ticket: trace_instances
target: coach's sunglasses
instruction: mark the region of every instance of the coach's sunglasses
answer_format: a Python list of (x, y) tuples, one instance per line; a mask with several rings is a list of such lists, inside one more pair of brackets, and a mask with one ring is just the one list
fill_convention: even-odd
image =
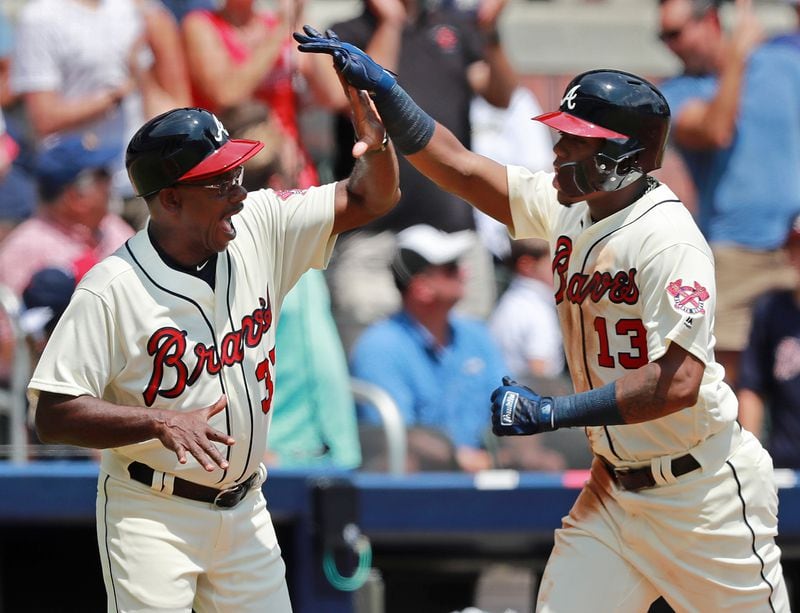
[(223, 177), (224, 178), (213, 183), (205, 183), (179, 182), (174, 185), (178, 186), (193, 187), (216, 190), (218, 198), (225, 198), (237, 187), (242, 186), (244, 170), (243, 166), (239, 166)]

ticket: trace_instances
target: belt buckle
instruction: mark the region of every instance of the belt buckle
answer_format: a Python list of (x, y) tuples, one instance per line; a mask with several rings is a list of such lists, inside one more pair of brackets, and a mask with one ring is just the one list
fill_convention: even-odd
[(616, 467), (611, 465), (613, 475), (616, 477), (624, 476), (632, 472), (633, 469), (630, 467)]
[(244, 482), (233, 487), (222, 490), (216, 495), (212, 503), (215, 506), (221, 508), (233, 508), (239, 504), (246, 494), (248, 482)]
[(256, 474), (255, 472), (248, 479), (241, 483), (232, 487), (219, 491), (211, 504), (220, 508), (232, 508), (238, 505), (245, 496), (253, 484)]

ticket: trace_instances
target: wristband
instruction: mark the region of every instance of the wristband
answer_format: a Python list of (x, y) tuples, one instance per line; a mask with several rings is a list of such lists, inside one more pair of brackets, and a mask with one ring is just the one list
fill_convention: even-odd
[(435, 121), (417, 105), (409, 95), (395, 82), (388, 91), (376, 91), (372, 96), (387, 132), (397, 150), (405, 155), (411, 155), (421, 150), (428, 144), (435, 130)]
[(585, 392), (566, 396), (554, 397), (552, 401), (551, 425), (553, 429), (564, 427), (587, 426), (619, 425), (625, 423), (620, 413), (619, 407), (616, 401), (616, 383), (613, 382), (602, 387)]

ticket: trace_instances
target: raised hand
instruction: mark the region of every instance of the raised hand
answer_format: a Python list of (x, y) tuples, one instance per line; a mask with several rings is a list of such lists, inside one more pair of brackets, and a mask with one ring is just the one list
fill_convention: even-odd
[(372, 105), (368, 96), (363, 90), (359, 90), (348, 84), (340, 74), (340, 79), (351, 108), (351, 117), (357, 140), (352, 149), (352, 156), (357, 159), (370, 151), (381, 151), (387, 146), (387, 137), (386, 132)]
[(213, 443), (218, 442), (229, 446), (234, 444), (234, 438), (211, 427), (208, 423), (211, 417), (222, 411), (227, 405), (227, 397), (223, 394), (213, 405), (187, 412), (164, 411), (164, 418), (161, 422), (158, 437), (165, 447), (175, 452), (181, 464), (185, 464), (187, 460), (187, 452), (196, 458), (199, 463), (207, 471), (211, 472), (218, 467), (224, 469), (228, 468), (228, 462)]
[(299, 43), (298, 47), (300, 51), (311, 53), (326, 53), (333, 57), (334, 65), (345, 80), (356, 89), (365, 90), (375, 95), (388, 93), (396, 82), (396, 78), (388, 71), (372, 60), (370, 56), (354, 45), (340, 41), (333, 31), (327, 30), (325, 35), (306, 24), (303, 28), (305, 34), (293, 33), (294, 39)]
[(764, 30), (756, 15), (752, 5), (752, 0), (736, 0), (734, 24), (730, 39), (729, 48), (729, 52), (742, 59), (748, 58), (752, 51), (763, 41), (764, 35)]
[(541, 396), (529, 388), (519, 384), (509, 377), (504, 377), (502, 386), (495, 389), (491, 397), (492, 431), (499, 436), (528, 435), (553, 430), (552, 415), (552, 398)]

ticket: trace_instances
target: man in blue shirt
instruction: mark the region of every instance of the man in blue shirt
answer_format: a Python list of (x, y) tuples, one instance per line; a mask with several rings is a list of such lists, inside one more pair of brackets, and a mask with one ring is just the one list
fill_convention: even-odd
[[(355, 344), (351, 358), (351, 374), (381, 387), (395, 400), (407, 426), (423, 426), (440, 431), (453, 443), (456, 463), (461, 470), (472, 472), (490, 468), (493, 461), (482, 443), (490, 425), (488, 397), (508, 370), (484, 323), (457, 315), (451, 311), (464, 293), (464, 274), (457, 260), (468, 251), (472, 242), (471, 233), (446, 233), (426, 225), (415, 225), (398, 233), (398, 250), (392, 263), (393, 276), (402, 296), (402, 309), (391, 317), (368, 327)], [(376, 422), (377, 414), (362, 407), (361, 421)]]
[(725, 368), (727, 382), (736, 382), (739, 356), (746, 343), (754, 300), (766, 290), (792, 285), (792, 273), (780, 248), (792, 214), (800, 208), (800, 115), (796, 110), (800, 96), (800, 56), (787, 45), (761, 43), (763, 33), (748, 0), (737, 0), (730, 37), (722, 31), (717, 6), (720, 0), (660, 0), (661, 39), (684, 65), (684, 73), (661, 84), (661, 90), (669, 102), (672, 115), (671, 133), (697, 188), (699, 224), (714, 252), (717, 278), (716, 358)]

